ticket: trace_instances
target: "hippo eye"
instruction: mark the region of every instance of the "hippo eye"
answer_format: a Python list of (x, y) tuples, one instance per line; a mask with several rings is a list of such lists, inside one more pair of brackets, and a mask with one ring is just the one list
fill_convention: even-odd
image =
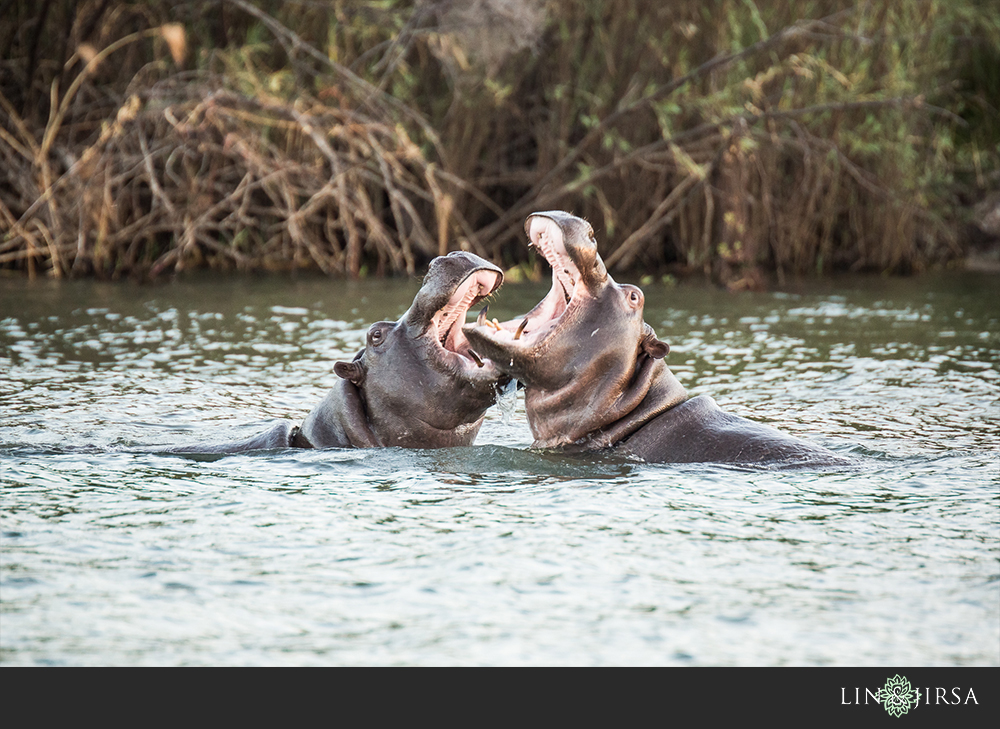
[(389, 336), (393, 330), (394, 323), (383, 321), (371, 325), (367, 334), (367, 345), (371, 347), (376, 348), (385, 343)]

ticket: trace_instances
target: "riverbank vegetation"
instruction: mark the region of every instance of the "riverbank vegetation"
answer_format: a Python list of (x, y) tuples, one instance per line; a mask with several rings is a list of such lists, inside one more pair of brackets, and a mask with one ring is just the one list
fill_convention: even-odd
[(560, 208), (589, 218), (598, 233), (602, 254), (612, 271), (703, 272), (734, 288), (753, 286), (764, 270), (782, 274), (856, 270), (910, 272), (955, 260), (964, 255), (971, 209), (1000, 187), (1000, 18), (987, 0), (890, 0), (874, 3), (827, 0), (620, 0), (470, 0), (466, 2), (220, 0), (216, 2), (0, 0), (0, 268), (49, 276), (150, 277), (202, 266), (255, 270), (317, 269), (332, 275), (357, 276), (419, 271), (432, 256), (462, 248), (533, 276), (539, 267), (524, 245), (523, 219), (534, 210)]

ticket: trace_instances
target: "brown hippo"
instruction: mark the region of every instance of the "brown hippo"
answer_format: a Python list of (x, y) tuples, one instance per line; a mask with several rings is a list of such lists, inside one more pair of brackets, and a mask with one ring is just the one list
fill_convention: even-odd
[(737, 464), (846, 464), (852, 462), (824, 448), (783, 433), (771, 427), (723, 411), (705, 394), (691, 398), (661, 359), (670, 351), (643, 319), (644, 296), (639, 287), (615, 283), (598, 253), (592, 227), (584, 220), (559, 210), (532, 214), (525, 223), (530, 245), (536, 247), (552, 267), (552, 288), (545, 298), (523, 317), (506, 322), (487, 322), (482, 314), (476, 324), (466, 326), (466, 335), (476, 352), (524, 385), (527, 420), (535, 438), (534, 447), (582, 451), (609, 449), (653, 462), (715, 462)]
[(201, 445), (176, 449), (171, 452), (226, 453), (275, 448), (378, 447), (433, 448), (473, 444), (487, 410), (496, 400), (499, 387), (510, 379), (490, 363), (474, 357), (462, 330), (469, 308), (495, 292), (504, 278), (501, 269), (472, 253), (456, 252), (434, 259), (410, 308), (395, 322), (381, 321), (370, 326), (365, 347), (349, 362), (335, 362), (334, 371), (341, 378), (298, 428), (284, 420), (265, 433), (235, 442)]

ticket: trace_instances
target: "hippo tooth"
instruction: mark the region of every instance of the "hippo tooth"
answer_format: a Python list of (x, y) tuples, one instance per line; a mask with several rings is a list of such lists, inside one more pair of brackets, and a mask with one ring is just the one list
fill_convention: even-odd
[(474, 350), (470, 349), (468, 351), (469, 355), (476, 363), (478, 367), (484, 367), (484, 362), (477, 354)]
[(481, 326), (487, 323), (486, 317), (488, 309), (488, 304), (480, 312), (477, 318), (477, 325)]
[(513, 337), (514, 340), (518, 340), (525, 328), (528, 321), (526, 316), (521, 322), (516, 331)]

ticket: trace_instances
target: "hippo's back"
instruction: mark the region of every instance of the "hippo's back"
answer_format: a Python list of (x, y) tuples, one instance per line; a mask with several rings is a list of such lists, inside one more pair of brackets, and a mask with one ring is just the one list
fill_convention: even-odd
[(615, 450), (632, 454), (650, 463), (682, 463), (709, 462), (733, 464), (805, 466), (849, 465), (854, 462), (829, 450), (784, 433), (774, 428), (721, 410), (712, 398), (706, 395), (699, 395), (684, 402), (659, 415), (628, 438), (615, 446)]

